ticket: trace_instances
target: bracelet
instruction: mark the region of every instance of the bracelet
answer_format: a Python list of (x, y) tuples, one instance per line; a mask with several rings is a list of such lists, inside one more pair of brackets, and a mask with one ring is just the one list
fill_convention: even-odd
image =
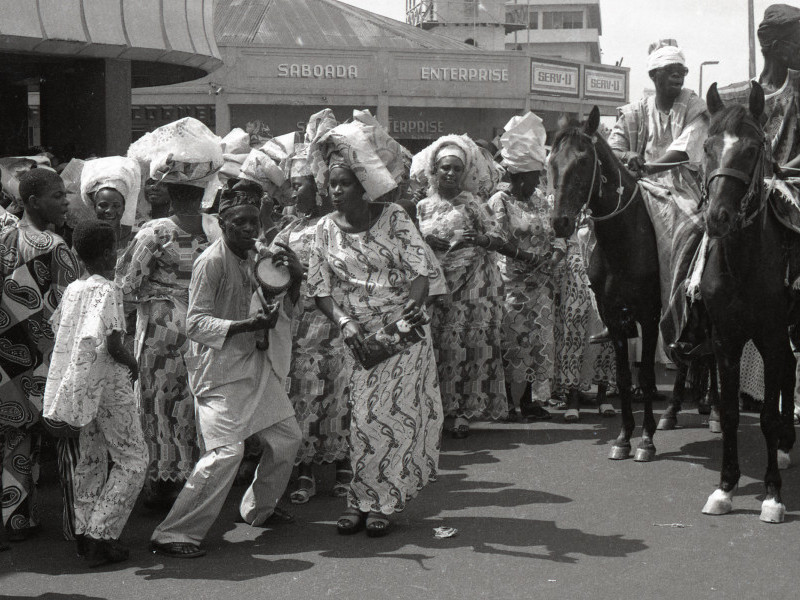
[(514, 258), (517, 259), (519, 258), (519, 250), (518, 246), (515, 250)]
[(343, 316), (338, 319), (337, 323), (341, 331), (348, 323), (353, 322), (352, 318), (348, 316)]

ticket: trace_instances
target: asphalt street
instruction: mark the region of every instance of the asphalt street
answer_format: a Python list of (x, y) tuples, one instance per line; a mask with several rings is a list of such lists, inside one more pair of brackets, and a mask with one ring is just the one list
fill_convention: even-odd
[[(604, 599), (797, 598), (800, 581), (800, 465), (783, 472), (786, 522), (773, 526), (758, 521), (766, 456), (756, 414), (744, 413), (740, 429), (741, 479), (732, 514), (716, 517), (701, 515), (702, 506), (718, 480), (721, 451), (720, 437), (709, 432), (694, 409), (682, 415), (679, 430), (656, 433), (657, 459), (650, 464), (607, 460), (608, 447), (618, 430), (618, 419), (601, 419), (592, 409), (584, 408), (580, 424), (566, 425), (558, 412), (552, 421), (529, 424), (480, 424), (466, 441), (444, 439), (439, 481), (425, 489), (395, 521), (389, 537), (337, 536), (334, 524), (343, 502), (327, 495), (333, 480), (332, 468), (323, 471), (318, 496), (303, 506), (293, 507), (298, 523), (266, 530), (233, 523), (242, 487), (234, 488), (221, 517), (206, 539), (207, 557), (184, 561), (150, 554), (146, 541), (161, 517), (137, 505), (122, 538), (132, 549), (129, 562), (91, 571), (76, 557), (73, 545), (59, 538), (59, 492), (52, 479), (43, 484), (44, 529), (38, 536), (0, 554), (0, 598), (103, 599), (339, 598), (346, 599), (432, 598), (451, 599)], [(458, 529), (454, 538), (438, 539), (432, 534), (439, 525)]]

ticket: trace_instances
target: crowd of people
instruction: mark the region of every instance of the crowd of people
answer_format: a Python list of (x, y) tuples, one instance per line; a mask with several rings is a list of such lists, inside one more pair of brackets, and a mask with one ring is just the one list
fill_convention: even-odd
[[(201, 544), (235, 480), (250, 481), (240, 505), (240, 518), (253, 526), (292, 522), (293, 516), (277, 502), (287, 490), (290, 503), (303, 504), (315, 497), (321, 465), (333, 465), (336, 479), (330, 494), (347, 499), (337, 526), (340, 533), (387, 534), (391, 517), (436, 476), (442, 432), (459, 439), (469, 436), (470, 421), (548, 419), (555, 405), (569, 422), (579, 420), (578, 404), (593, 383), (599, 384), (600, 413), (615, 414), (605, 395), (613, 381), (610, 344), (589, 345), (589, 336), (601, 327), (586, 277), (586, 257), (592, 236), (587, 226), (567, 242), (555, 238), (550, 223), (552, 204), (546, 192), (546, 134), (541, 119), (532, 113), (511, 119), (496, 146), (461, 135), (446, 135), (414, 157), (394, 140), (367, 110), (340, 124), (329, 108), (310, 116), (306, 131), (254, 142), (239, 128), (221, 139), (191, 117), (165, 125), (133, 142), (127, 155), (58, 162), (46, 153), (3, 160), (5, 207), (2, 214), (3, 279), (2, 380), (3, 518), (7, 540), (22, 541), (41, 527), (35, 494), (42, 436), (54, 436), (64, 508), (62, 530), (92, 565), (123, 560), (129, 554), (118, 538), (140, 492), (144, 507), (169, 512), (151, 537), (153, 551), (190, 558), (204, 554)], [(274, 289), (259, 279), (258, 262), (289, 273), (289, 283)]]
[[(126, 155), (57, 163), (48, 153), (2, 159), (4, 203), (0, 220), (0, 453), (3, 505), (0, 550), (35, 533), (41, 525), (36, 499), (39, 453), (44, 435), (54, 438), (63, 500), (63, 532), (91, 567), (126, 559), (129, 553), (119, 538), (140, 493), (145, 507), (167, 513), (150, 538), (153, 552), (188, 559), (206, 554), (202, 544), (236, 479), (249, 483), (238, 507), (241, 521), (258, 528), (294, 521), (280, 498), (302, 505), (316, 496), (320, 468), (336, 470), (331, 494), (346, 501), (336, 527), (340, 534), (387, 535), (393, 515), (436, 478), (442, 434), (465, 439), (474, 420), (548, 420), (559, 409), (565, 422), (578, 422), (586, 392), (596, 384), (595, 406), (602, 416), (615, 415), (613, 349), (603, 328), (586, 272), (595, 242), (588, 217), (567, 240), (556, 238), (551, 225), (552, 197), (548, 191), (546, 133), (541, 119), (531, 112), (511, 119), (492, 143), (457, 134), (445, 135), (413, 157), (365, 110), (340, 123), (330, 108), (310, 116), (305, 130), (262, 141), (236, 128), (222, 139), (191, 117), (165, 125), (133, 142)], [(676, 339), (688, 318), (684, 273), (698, 241), (696, 165), (708, 119), (702, 101), (683, 87), (686, 61), (674, 42), (653, 46), (650, 70), (658, 95), (624, 108), (609, 141), (631, 170), (645, 176), (663, 173), (661, 184), (645, 183), (651, 206), (685, 205), (685, 228), (671, 220), (670, 243), (684, 233), (688, 240), (664, 267), (665, 307), (678, 302), (669, 339)], [(797, 9), (776, 26), (800, 25)], [(669, 106), (661, 106), (659, 90), (675, 91)]]

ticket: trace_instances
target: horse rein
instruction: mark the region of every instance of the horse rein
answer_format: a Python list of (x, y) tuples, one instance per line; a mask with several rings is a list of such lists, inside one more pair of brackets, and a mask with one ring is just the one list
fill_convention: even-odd
[[(617, 205), (613, 211), (607, 215), (599, 216), (592, 216), (589, 204), (592, 198), (598, 169), (603, 165), (597, 153), (596, 144), (597, 140), (596, 136), (590, 136), (584, 132), (579, 132), (581, 136), (589, 140), (594, 154), (594, 158), (592, 178), (587, 198), (579, 215), (585, 217), (594, 222), (600, 222), (612, 219), (626, 210), (633, 202), (639, 194), (639, 186), (637, 185), (631, 196), (624, 206), (622, 205), (624, 189), (622, 183), (621, 170), (618, 175), (619, 187), (617, 188), (618, 196), (618, 201)], [(602, 198), (602, 184), (599, 189), (598, 196)], [(601, 174), (602, 182), (606, 181)]]

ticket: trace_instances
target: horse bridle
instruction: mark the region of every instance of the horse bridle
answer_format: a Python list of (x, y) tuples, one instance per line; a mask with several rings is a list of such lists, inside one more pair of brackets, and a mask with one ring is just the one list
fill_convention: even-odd
[[(753, 224), (760, 213), (766, 205), (765, 196), (764, 176), (767, 171), (768, 166), (771, 166), (770, 149), (766, 138), (762, 133), (755, 167), (752, 174), (736, 169), (724, 167), (718, 168), (710, 172), (705, 181), (701, 196), (701, 206), (709, 202), (709, 189), (713, 180), (719, 177), (729, 177), (740, 181), (748, 188), (739, 203), (739, 209), (732, 225), (726, 234), (717, 237), (723, 237), (732, 233), (748, 227)], [(752, 199), (758, 197), (759, 201), (759, 207), (748, 215)]]

